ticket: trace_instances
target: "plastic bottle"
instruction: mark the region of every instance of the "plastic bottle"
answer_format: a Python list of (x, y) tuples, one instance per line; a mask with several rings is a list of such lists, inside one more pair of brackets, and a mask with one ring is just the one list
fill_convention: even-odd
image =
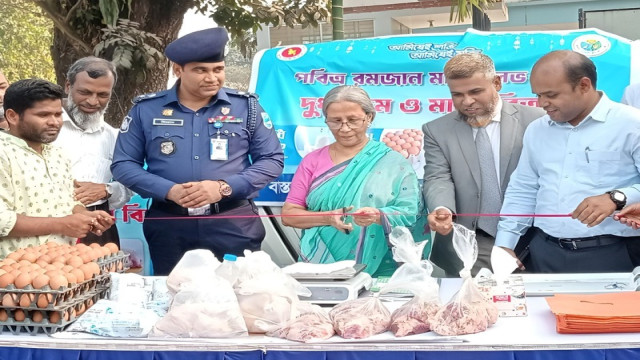
[(238, 277), (238, 268), (236, 262), (238, 256), (231, 254), (224, 254), (223, 261), (220, 265), (215, 271), (216, 275), (220, 277), (226, 279), (233, 287)]

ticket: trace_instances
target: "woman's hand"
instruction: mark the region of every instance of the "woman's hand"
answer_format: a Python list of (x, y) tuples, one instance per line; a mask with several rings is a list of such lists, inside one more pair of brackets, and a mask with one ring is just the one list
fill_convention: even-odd
[(357, 210), (353, 213), (353, 219), (355, 224), (361, 226), (365, 227), (375, 223), (376, 224), (380, 224), (380, 212), (378, 209), (370, 207), (364, 207)]
[(345, 213), (349, 212), (353, 209), (353, 205), (348, 207), (333, 211), (326, 216), (328, 216), (329, 224), (338, 230), (344, 233), (349, 234), (353, 229), (353, 224), (349, 223), (348, 225), (345, 221), (346, 217)]
[(640, 228), (640, 203), (634, 203), (625, 207), (619, 212), (614, 214), (613, 219), (633, 228), (637, 230)]

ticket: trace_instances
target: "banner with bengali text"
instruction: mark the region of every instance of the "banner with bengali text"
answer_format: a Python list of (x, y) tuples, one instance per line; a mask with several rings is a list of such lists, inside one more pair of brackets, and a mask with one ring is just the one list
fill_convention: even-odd
[(443, 72), (444, 65), (455, 54), (467, 52), (481, 52), (490, 56), (494, 61), (503, 85), (500, 95), (504, 101), (533, 106), (537, 106), (537, 98), (532, 95), (529, 82), (531, 68), (540, 57), (552, 50), (571, 49), (584, 53), (595, 62), (598, 72), (598, 89), (605, 91), (611, 99), (619, 101), (625, 86), (629, 84), (631, 69), (632, 41), (594, 29), (570, 31), (519, 32), (482, 32), (470, 30), (464, 33), (403, 35), (287, 46), (261, 51), (254, 59), (251, 89), (260, 96), (260, 101), (272, 120), (285, 155), (285, 167), (283, 175), (260, 192), (259, 203), (266, 205), (281, 204), (287, 196), (291, 179), (302, 158), (310, 152), (334, 141), (322, 115), (322, 100), (327, 91), (338, 85), (359, 85), (369, 93), (378, 113), (369, 134), (374, 139), (383, 141), (408, 158), (420, 179), (423, 175), (424, 158), (421, 125), (454, 110)]

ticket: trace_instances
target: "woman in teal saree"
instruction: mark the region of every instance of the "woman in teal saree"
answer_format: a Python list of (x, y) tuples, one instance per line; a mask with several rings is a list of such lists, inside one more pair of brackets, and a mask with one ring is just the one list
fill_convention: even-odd
[[(429, 238), (429, 231), (425, 229), (422, 214), (421, 192), (416, 175), (408, 161), (400, 154), (381, 143), (370, 139), (367, 132), (375, 116), (375, 110), (369, 97), (363, 89), (353, 86), (339, 86), (328, 92), (324, 99), (323, 107), (326, 123), (336, 140), (333, 144), (313, 151), (303, 159), (292, 181), (290, 193), (283, 208), (283, 224), (304, 229), (300, 244), (302, 261), (318, 263), (329, 263), (342, 260), (354, 260), (367, 265), (365, 271), (375, 276), (390, 275), (397, 267), (388, 245), (387, 236), (391, 228), (397, 226), (413, 227), (414, 241), (421, 241)], [(430, 248), (428, 243), (426, 256)]]

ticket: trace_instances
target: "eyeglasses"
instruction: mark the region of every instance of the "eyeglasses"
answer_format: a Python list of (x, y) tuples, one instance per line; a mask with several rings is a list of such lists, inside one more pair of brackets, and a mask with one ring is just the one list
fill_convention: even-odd
[(360, 119), (354, 119), (348, 120), (345, 122), (340, 121), (326, 120), (325, 122), (330, 129), (334, 130), (338, 130), (342, 128), (344, 124), (345, 125), (350, 129), (355, 130), (361, 128), (364, 124), (364, 123), (367, 119), (368, 118), (364, 118)]

